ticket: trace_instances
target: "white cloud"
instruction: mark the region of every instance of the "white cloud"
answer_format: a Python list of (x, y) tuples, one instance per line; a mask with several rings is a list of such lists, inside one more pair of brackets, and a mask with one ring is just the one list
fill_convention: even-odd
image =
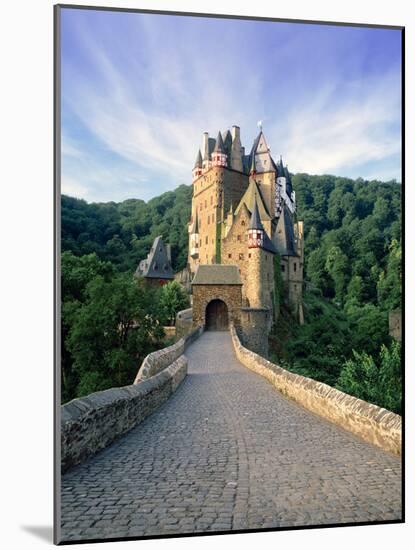
[[(65, 102), (100, 143), (104, 144), (98, 155), (82, 159), (82, 152), (74, 141), (65, 140), (63, 150), (69, 182), (79, 178), (78, 193), (90, 185), (94, 186), (93, 197), (125, 197), (125, 192), (131, 190), (131, 196), (147, 198), (183, 182), (191, 183), (191, 171), (203, 130), (210, 131), (216, 138), (216, 132), (233, 124), (240, 125), (245, 148), (249, 151), (256, 129), (256, 120), (263, 118), (267, 140), (275, 157), (281, 153), (292, 171), (348, 175), (371, 162), (375, 163), (400, 152), (399, 129), (390, 130), (399, 118), (399, 94), (395, 88), (398, 75), (390, 74), (369, 82), (349, 82), (347, 88), (339, 90), (339, 84), (333, 81), (328, 85), (321, 82), (312, 95), (308, 89), (303, 95), (308, 100), (296, 104), (291, 112), (278, 112), (278, 91), (264, 102), (265, 83), (261, 81), (261, 71), (257, 71), (254, 78), (243, 78), (247, 71), (246, 60), (233, 49), (232, 36), (222, 36), (219, 59), (215, 54), (201, 60), (197, 48), (192, 49), (189, 39), (178, 41), (172, 49), (160, 49), (159, 36), (144, 17), (146, 23), (139, 28), (142, 50), (152, 52), (150, 66), (138, 63), (131, 50), (127, 66), (114, 62), (114, 53), (107, 54), (104, 48), (98, 48), (88, 32), (79, 25), (78, 38), (98, 78), (64, 69), (68, 74), (64, 88)], [(112, 168), (100, 166), (106, 150), (124, 159), (129, 168), (122, 169), (117, 162)], [(158, 181), (149, 188), (138, 184), (145, 174), (158, 174)], [(82, 170), (73, 168), (77, 159)]]
[[(361, 86), (351, 84), (346, 98), (336, 107), (332, 97), (336, 94), (334, 87), (329, 93), (326, 89), (321, 90), (312, 104), (301, 107), (287, 117), (283, 129), (283, 140), (277, 138), (281, 135), (281, 129), (272, 129), (271, 135), (276, 141), (290, 165), (290, 170), (296, 172), (323, 173), (332, 173), (340, 175), (356, 174), (359, 169), (366, 170), (368, 163), (372, 163), (371, 170), (379, 178), (385, 177), (381, 170), (381, 161), (399, 155), (401, 150), (399, 120), (400, 122), (400, 91), (393, 86), (400, 78), (395, 74), (391, 74), (381, 79), (367, 81)], [(394, 178), (400, 179), (399, 166), (396, 166)], [(376, 163), (379, 163), (379, 169), (376, 173)]]

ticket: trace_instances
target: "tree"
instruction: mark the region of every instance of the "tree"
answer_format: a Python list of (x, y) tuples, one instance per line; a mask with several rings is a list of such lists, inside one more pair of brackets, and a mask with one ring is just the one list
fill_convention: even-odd
[(333, 279), (336, 299), (341, 303), (343, 302), (348, 276), (349, 266), (348, 258), (341, 250), (338, 246), (332, 246), (328, 252), (325, 267), (328, 272)]
[(380, 273), (377, 285), (377, 294), (379, 303), (382, 308), (389, 311), (401, 307), (401, 282), (402, 260), (402, 252), (401, 247), (395, 239), (390, 243), (386, 270)]
[(181, 310), (188, 308), (190, 304), (189, 299), (187, 294), (180, 284), (176, 281), (172, 281), (162, 286), (160, 293), (159, 303), (160, 319), (163, 324), (171, 326), (175, 323), (176, 314)]
[(105, 280), (110, 280), (116, 271), (111, 263), (101, 261), (96, 254), (90, 254), (82, 256), (75, 256), (72, 252), (66, 251), (61, 254), (61, 378), (62, 382), (61, 386), (62, 400), (66, 401), (71, 398), (76, 394), (76, 388), (79, 382), (79, 378), (73, 367), (73, 358), (68, 348), (67, 344), (68, 336), (73, 325), (78, 310), (80, 309), (87, 299), (86, 290), (88, 283), (96, 277), (101, 276)]
[(336, 387), (340, 390), (377, 405), (397, 413), (401, 413), (402, 382), (401, 361), (401, 347), (399, 342), (393, 342), (390, 347), (382, 346), (379, 354), (376, 360), (370, 355), (365, 352), (360, 353), (353, 351), (353, 358), (346, 361), (340, 374)]
[(142, 360), (148, 353), (158, 348), (164, 332), (153, 313), (154, 305), (150, 299), (143, 281), (134, 281), (130, 274), (118, 274), (108, 282), (101, 276), (96, 276), (86, 287), (87, 301), (75, 312), (73, 324), (70, 330), (67, 344), (74, 360), (73, 367), (78, 375), (79, 382), (76, 389), (77, 397), (96, 391), (115, 386), (127, 385), (133, 383), (135, 375)]

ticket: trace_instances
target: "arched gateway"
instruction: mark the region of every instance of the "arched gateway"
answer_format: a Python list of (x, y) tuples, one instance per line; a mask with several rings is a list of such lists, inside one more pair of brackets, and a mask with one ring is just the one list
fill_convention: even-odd
[(206, 324), (206, 330), (228, 330), (229, 323), (228, 316), (228, 310), (227, 306), (225, 302), (219, 299), (214, 299), (207, 304), (205, 316)]
[(207, 330), (228, 330), (229, 324), (233, 323), (236, 327), (240, 325), (240, 309), (242, 306), (242, 295), (241, 290), (242, 284), (238, 266), (234, 265), (214, 264), (203, 264), (198, 266), (196, 273), (192, 282), (192, 293), (193, 297), (192, 306), (192, 317), (193, 327), (205, 326)]

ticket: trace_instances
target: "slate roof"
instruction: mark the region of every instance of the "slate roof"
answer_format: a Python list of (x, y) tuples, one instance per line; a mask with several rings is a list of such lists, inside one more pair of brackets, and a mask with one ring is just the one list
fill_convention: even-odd
[(200, 149), (199, 148), (198, 154), (196, 158), (196, 159), (195, 163), (194, 168), (202, 168), (202, 158)]
[(141, 261), (135, 272), (135, 276), (148, 278), (165, 279), (173, 279), (174, 275), (173, 271), (166, 247), (162, 239), (162, 235), (155, 238), (155, 239), (148, 255), (146, 259)]
[(242, 285), (242, 283), (238, 266), (234, 265), (214, 264), (210, 264), (208, 265), (199, 265), (191, 284), (194, 285)]
[(224, 146), (221, 133), (219, 131), (215, 146), (213, 151), (215, 152), (224, 153)]
[(258, 229), (264, 231), (264, 228), (260, 219), (256, 197), (254, 197), (254, 205), (253, 210), (250, 221), (249, 228), (250, 229)]
[(250, 213), (252, 214), (254, 207), (255, 199), (258, 205), (259, 213), (261, 220), (270, 220), (271, 218), (266, 208), (260, 191), (255, 181), (252, 178), (249, 183), (248, 187), (240, 201), (238, 206), (235, 212), (236, 215), (244, 203), (245, 203)]
[(286, 206), (284, 205), (279, 218), (276, 230), (276, 237), (277, 241), (276, 246), (278, 253), (284, 256), (296, 255), (295, 248), (295, 240), (293, 223), (289, 212)]

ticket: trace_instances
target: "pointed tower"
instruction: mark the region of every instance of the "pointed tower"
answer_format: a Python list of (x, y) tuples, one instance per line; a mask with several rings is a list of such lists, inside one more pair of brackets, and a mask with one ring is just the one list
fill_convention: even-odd
[(192, 172), (193, 180), (194, 182), (201, 174), (202, 176), (202, 171), (203, 163), (200, 149), (199, 148), (198, 154), (196, 158), (195, 164)]
[(199, 226), (197, 210), (196, 209), (194, 222), (190, 225), (189, 230), (189, 256), (195, 260), (199, 258), (200, 237), (199, 232)]
[(260, 219), (257, 201), (255, 196), (254, 201), (254, 208), (252, 214), (248, 231), (248, 248), (262, 248), (264, 245), (264, 235), (265, 231)]
[(245, 288), (247, 300), (251, 308), (265, 308), (272, 311), (273, 307), (273, 301), (271, 293), (274, 279), (273, 256), (276, 251), (262, 223), (256, 198), (254, 196), (254, 202), (251, 216), (249, 226), (247, 230), (248, 236), (248, 260), (246, 284)]
[(227, 155), (226, 155), (223, 141), (221, 133), (219, 131), (214, 149), (212, 153), (212, 166), (227, 166)]

